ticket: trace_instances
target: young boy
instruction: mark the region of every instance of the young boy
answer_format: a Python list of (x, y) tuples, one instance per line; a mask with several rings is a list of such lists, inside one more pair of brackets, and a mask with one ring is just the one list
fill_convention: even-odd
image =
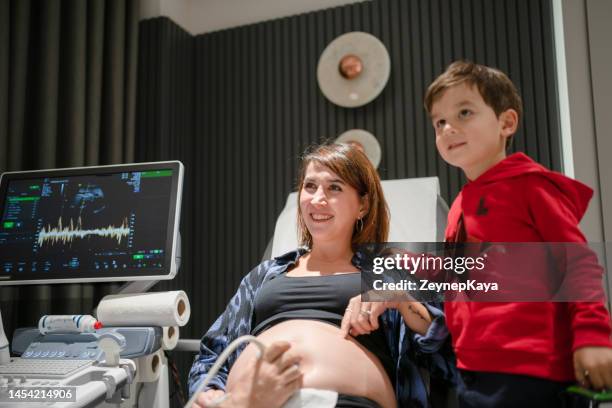
[[(521, 152), (506, 157), (506, 149), (517, 128), (522, 111), (522, 103), (516, 88), (505, 74), (495, 69), (459, 60), (453, 64), (429, 86), (424, 102), (435, 129), (437, 150), (445, 161), (462, 169), (469, 180), (453, 203), (449, 213), (446, 234), (446, 241), (517, 242), (586, 242), (578, 226), (592, 195), (592, 190), (583, 184), (540, 166)], [(544, 302), (488, 303), (446, 302), (445, 307), (446, 317), (463, 383), (458, 392), (461, 407), (562, 406), (560, 393), (574, 381), (596, 389), (612, 388), (612, 351), (610, 317), (602, 302), (584, 302), (562, 303)]]

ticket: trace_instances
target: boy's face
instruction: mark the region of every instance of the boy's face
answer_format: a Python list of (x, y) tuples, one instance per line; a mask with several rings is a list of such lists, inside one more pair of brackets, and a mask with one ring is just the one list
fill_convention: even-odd
[(497, 116), (491, 107), (486, 104), (476, 87), (464, 83), (452, 87), (445, 91), (432, 106), (431, 116), (436, 136), (436, 146), (443, 159), (448, 163), (462, 169), (470, 180), (474, 180), (487, 170), (505, 158), (505, 144), (507, 138), (515, 132), (519, 117), (513, 109), (509, 109)]

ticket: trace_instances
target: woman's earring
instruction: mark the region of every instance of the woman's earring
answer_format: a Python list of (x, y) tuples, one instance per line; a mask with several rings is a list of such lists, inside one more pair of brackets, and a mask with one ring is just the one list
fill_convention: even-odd
[(363, 230), (363, 220), (362, 218), (358, 218), (356, 222), (356, 228), (359, 233), (361, 233)]

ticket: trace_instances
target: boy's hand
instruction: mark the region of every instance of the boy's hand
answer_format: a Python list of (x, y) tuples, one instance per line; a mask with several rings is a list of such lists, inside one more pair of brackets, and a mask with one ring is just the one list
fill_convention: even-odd
[(604, 347), (584, 347), (576, 350), (573, 355), (575, 374), (576, 378), (583, 386), (597, 390), (608, 389), (612, 389), (612, 348)]

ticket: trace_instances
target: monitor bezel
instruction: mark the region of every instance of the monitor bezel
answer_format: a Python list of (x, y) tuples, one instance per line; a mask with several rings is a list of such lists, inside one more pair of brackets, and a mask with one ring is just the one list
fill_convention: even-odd
[(69, 176), (112, 174), (127, 172), (149, 171), (165, 169), (172, 169), (171, 199), (167, 231), (173, 232), (167, 235), (165, 247), (166, 252), (171, 245), (171, 255), (168, 260), (169, 270), (164, 274), (111, 277), (103, 277), (36, 279), (26, 280), (9, 279), (5, 280), (0, 277), (0, 286), (47, 284), (82, 283), (101, 282), (120, 282), (162, 280), (169, 280), (174, 278), (178, 272), (177, 261), (177, 247), (178, 243), (184, 172), (184, 165), (179, 160), (166, 161), (107, 165), (65, 168), (6, 172), (0, 175), (0, 215), (4, 214), (5, 199), (9, 182), (16, 180), (24, 180), (36, 178), (51, 178)]

